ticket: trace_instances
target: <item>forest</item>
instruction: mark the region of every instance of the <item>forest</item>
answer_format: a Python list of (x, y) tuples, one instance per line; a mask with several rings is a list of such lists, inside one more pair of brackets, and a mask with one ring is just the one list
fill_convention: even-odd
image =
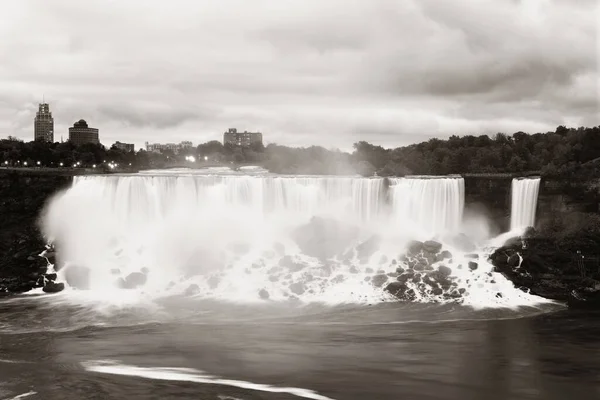
[(253, 164), (260, 165), (275, 173), (312, 174), (359, 174), (365, 176), (441, 175), (475, 173), (534, 173), (552, 177), (586, 178), (600, 175), (600, 126), (591, 128), (568, 128), (560, 125), (554, 132), (528, 134), (522, 131), (511, 134), (451, 136), (447, 139), (435, 139), (407, 146), (389, 149), (362, 141), (354, 144), (352, 153), (315, 146), (300, 148), (270, 144), (265, 147), (260, 143), (247, 147), (224, 145), (218, 141), (211, 141), (185, 150), (177, 154), (170, 150), (159, 153), (145, 151), (127, 152), (114, 147), (108, 148), (101, 145), (87, 144), (76, 147), (68, 142), (62, 143), (24, 142), (13, 137), (0, 140), (0, 161), (2, 166), (57, 167), (99, 167), (104, 169), (109, 162), (119, 165), (119, 169), (129, 169), (164, 168), (185, 165), (190, 156), (194, 156), (196, 166), (221, 164), (228, 165)]

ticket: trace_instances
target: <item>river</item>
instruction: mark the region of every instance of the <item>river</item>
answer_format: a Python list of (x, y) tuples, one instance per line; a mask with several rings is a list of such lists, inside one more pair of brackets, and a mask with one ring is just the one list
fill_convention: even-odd
[(74, 302), (68, 292), (53, 296), (26, 296), (6, 298), (0, 302), (0, 399), (201, 399), (205, 400), (302, 399), (340, 400), (389, 399), (600, 399), (600, 313), (576, 312), (552, 304), (514, 309), (475, 309), (455, 304), (386, 303), (371, 305), (349, 305), (329, 306), (293, 303), (253, 305), (232, 304), (174, 297), (149, 303), (117, 306)]

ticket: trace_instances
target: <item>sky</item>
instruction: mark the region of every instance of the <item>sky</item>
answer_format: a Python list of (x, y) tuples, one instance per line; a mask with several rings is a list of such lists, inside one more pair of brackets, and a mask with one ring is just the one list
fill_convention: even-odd
[(100, 131), (100, 141), (108, 147), (117, 140), (137, 144), (191, 141), (195, 144), (220, 139), (228, 128), (262, 132), (265, 143), (299, 146), (317, 145), (349, 151), (359, 139), (390, 148), (452, 135), (551, 131), (560, 126), (600, 126), (599, 37), (600, 9), (598, 0), (93, 0), (1, 0), (0, 11), (0, 137), (13, 135), (28, 141), (33, 139), (33, 121), (38, 104), (45, 97), (55, 118), (55, 140), (68, 137), (68, 127), (81, 118)]

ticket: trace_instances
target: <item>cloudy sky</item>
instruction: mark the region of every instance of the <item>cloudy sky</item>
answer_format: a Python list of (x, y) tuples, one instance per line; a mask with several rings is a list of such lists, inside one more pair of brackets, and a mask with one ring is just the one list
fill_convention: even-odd
[(599, 3), (594, 0), (47, 0), (1, 0), (0, 11), (0, 136), (15, 135), (30, 141), (33, 136), (33, 117), (44, 94), (55, 116), (55, 138), (67, 137), (67, 128), (81, 117), (100, 130), (101, 140), (107, 146), (118, 140), (142, 145), (145, 141), (165, 142), (222, 140), (222, 132), (230, 127), (263, 132), (266, 142), (298, 146), (314, 144), (348, 150), (358, 139), (393, 147), (449, 135), (552, 130), (559, 125), (599, 125)]

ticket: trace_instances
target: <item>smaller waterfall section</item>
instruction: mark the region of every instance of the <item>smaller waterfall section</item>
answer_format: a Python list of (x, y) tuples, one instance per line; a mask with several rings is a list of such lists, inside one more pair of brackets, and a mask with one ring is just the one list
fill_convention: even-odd
[(511, 195), (511, 231), (522, 230), (535, 224), (535, 217), (541, 178), (516, 178), (512, 180)]
[(443, 233), (456, 233), (460, 226), (462, 221), (464, 206), (464, 179), (460, 177), (416, 177), (390, 178), (393, 214), (398, 223), (410, 223), (424, 235), (435, 235)]

